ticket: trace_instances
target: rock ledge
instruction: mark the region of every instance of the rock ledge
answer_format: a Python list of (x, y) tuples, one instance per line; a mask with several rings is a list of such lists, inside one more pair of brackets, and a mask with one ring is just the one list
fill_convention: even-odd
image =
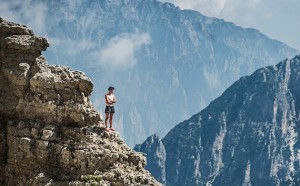
[(108, 185), (161, 185), (144, 168), (146, 164), (145, 157), (129, 148), (119, 136), (117, 132), (105, 132), (99, 113), (93, 107), (89, 97), (93, 89), (93, 82), (80, 71), (73, 71), (64, 66), (50, 66), (41, 54), (50, 45), (45, 38), (35, 36), (31, 30), (25, 26), (5, 21), (0, 17), (0, 138), (0, 185)]

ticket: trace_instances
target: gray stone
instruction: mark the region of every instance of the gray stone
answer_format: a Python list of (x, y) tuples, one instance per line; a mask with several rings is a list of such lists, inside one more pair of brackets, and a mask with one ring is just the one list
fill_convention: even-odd
[[(5, 21), (0, 17), (0, 129), (0, 185), (14, 186), (19, 185), (33, 185), (37, 186), (54, 185), (60, 186), (69, 185), (83, 186), (90, 185), (135, 185), (136, 182), (141, 183), (147, 179), (147, 185), (161, 185), (148, 172), (139, 166), (145, 164), (145, 159), (127, 146), (117, 133), (111, 133), (105, 132), (104, 124), (100, 119), (100, 115), (94, 108), (90, 101), (90, 97), (93, 87), (91, 80), (79, 71), (73, 71), (64, 66), (50, 66), (41, 54), (49, 45), (46, 39), (35, 36), (31, 30), (24, 26)], [(129, 157), (135, 157), (129, 163)]]
[(159, 157), (159, 144), (155, 137), (150, 137), (141, 145), (137, 146), (136, 150), (140, 150), (146, 153), (151, 167), (147, 170), (165, 170), (166, 180), (165, 184), (169, 186), (194, 185), (217, 185), (299, 185), (300, 181), (299, 167), (300, 161), (299, 155), (300, 149), (299, 123), (300, 103), (300, 54), (292, 59), (287, 59), (274, 66), (269, 66), (258, 70), (251, 75), (242, 78), (236, 82), (206, 108), (189, 119), (180, 123), (169, 132), (162, 140), (166, 155), (165, 166), (160, 169), (160, 163), (161, 159), (157, 158), (155, 164), (151, 163), (153, 157)]

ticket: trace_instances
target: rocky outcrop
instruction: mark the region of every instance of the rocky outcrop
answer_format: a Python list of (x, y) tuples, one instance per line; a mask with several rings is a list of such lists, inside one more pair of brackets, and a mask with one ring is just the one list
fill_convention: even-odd
[[(300, 55), (294, 58), (285, 60), (275, 66), (271, 66), (260, 69), (251, 75), (240, 79), (225, 91), (220, 97), (215, 100), (206, 108), (189, 119), (180, 123), (174, 128), (162, 139), (166, 152), (165, 173), (167, 186), (212, 185), (218, 186), (225, 185), (300, 185), (300, 138), (299, 134), (300, 118)], [(154, 155), (148, 152), (142, 149), (150, 158)], [(156, 167), (148, 168), (154, 170), (160, 167), (152, 163)], [(146, 141), (146, 146), (153, 146)]]
[(16, 118), (24, 120), (29, 119), (40, 119), (47, 123), (55, 123), (61, 125), (70, 125), (74, 124), (78, 126), (83, 126), (87, 123), (98, 123), (99, 117), (90, 102), (89, 97), (93, 88), (92, 81), (81, 72), (77, 71), (72, 71), (66, 67), (62, 66), (49, 66), (43, 56), (41, 56), (41, 51), (45, 50), (49, 45), (45, 38), (35, 36), (32, 31), (24, 26), (17, 26), (11, 23), (5, 22), (1, 20), (1, 36), (0, 40), (1, 44), (1, 68), (0, 91), (1, 89), (0, 111), (1, 115), (7, 118)]
[[(169, 3), (164, 3), (160, 0), (81, 0), (76, 2), (64, 0), (28, 0), (20, 11), (16, 10), (16, 3), (11, 3), (12, 0), (1, 0), (1, 4), (7, 5), (7, 10), (26, 23), (36, 25), (43, 20), (45, 26), (38, 28), (41, 33), (50, 37), (53, 43), (45, 54), (48, 60), (56, 64), (65, 64), (75, 69), (80, 69), (89, 74), (91, 78), (96, 80), (94, 90), (95, 94), (91, 96), (98, 109), (103, 109), (103, 104), (97, 104), (100, 94), (105, 94), (107, 82), (113, 82), (116, 88), (117, 98), (123, 102), (118, 107), (115, 120), (118, 124), (118, 130), (128, 144), (132, 147), (136, 144), (141, 143), (149, 136), (156, 133), (163, 137), (178, 123), (184, 120), (205, 107), (214, 99), (221, 95), (223, 91), (242, 76), (250, 74), (257, 69), (266, 66), (275, 64), (283, 59), (295, 56), (299, 51), (273, 39), (252, 28), (243, 28), (234, 24), (220, 19), (207, 17), (198, 12), (190, 10), (183, 10)], [(41, 13), (40, 19), (32, 19), (23, 15), (25, 10), (34, 7), (39, 11), (41, 6), (45, 8)], [(126, 43), (127, 47), (120, 50), (118, 46)], [(105, 68), (98, 68), (101, 64)]]
[(166, 153), (165, 148), (161, 140), (157, 134), (154, 134), (146, 139), (146, 140), (143, 144), (137, 145), (135, 146), (134, 150), (145, 153), (147, 156), (147, 164), (145, 168), (150, 171), (155, 178), (162, 184), (166, 184), (165, 165), (166, 157)]
[(159, 185), (144, 168), (146, 161), (145, 157), (126, 146), (116, 132), (105, 132), (99, 113), (93, 108), (89, 97), (93, 89), (93, 85), (90, 79), (83, 73), (79, 71), (73, 71), (63, 66), (50, 66), (41, 54), (49, 45), (45, 38), (35, 36), (31, 30), (25, 26), (5, 21), (0, 18), (0, 137), (0, 185), (120, 185)]

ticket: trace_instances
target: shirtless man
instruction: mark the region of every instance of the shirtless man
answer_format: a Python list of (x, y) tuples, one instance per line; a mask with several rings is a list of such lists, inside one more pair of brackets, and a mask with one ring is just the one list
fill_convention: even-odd
[[(112, 129), (112, 124), (113, 116), (115, 112), (114, 103), (116, 103), (116, 98), (113, 92), (114, 91), (114, 87), (110, 87), (108, 88), (108, 92), (105, 96), (105, 100), (106, 104), (105, 112), (106, 116), (105, 121), (105, 126), (107, 131), (111, 130), (114, 131), (113, 127)], [(108, 130), (107, 122), (109, 118), (110, 127)]]

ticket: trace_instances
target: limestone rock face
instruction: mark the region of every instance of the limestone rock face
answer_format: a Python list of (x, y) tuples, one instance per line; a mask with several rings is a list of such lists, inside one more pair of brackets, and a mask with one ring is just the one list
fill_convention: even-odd
[[(287, 59), (275, 65), (259, 69), (249, 76), (243, 77), (227, 89), (220, 97), (215, 100), (206, 108), (189, 119), (180, 123), (175, 127), (161, 140), (165, 147), (166, 157), (165, 164), (166, 186), (201, 186), (205, 185), (220, 186), (226, 185), (239, 186), (262, 185), (300, 185), (300, 94), (300, 54), (291, 59)], [(141, 152), (147, 153), (147, 158), (155, 156), (155, 152), (147, 151), (147, 148), (140, 148)], [(152, 167), (148, 170), (164, 170), (151, 161)], [(141, 146), (155, 146), (150, 141), (146, 140)]]
[(40, 59), (37, 64), (36, 69), (33, 67), (36, 72), (34, 76), (30, 80), (30, 90), (35, 93), (30, 95), (20, 100), (16, 110), (23, 116), (32, 117), (30, 109), (33, 108), (39, 111), (32, 114), (38, 115), (38, 117), (46, 119), (51, 122), (58, 122), (62, 124), (73, 123), (83, 126), (87, 123), (94, 123), (99, 120), (99, 116), (91, 105), (89, 97), (93, 87), (91, 80), (85, 76), (82, 72), (76, 71), (71, 71), (67, 68), (62, 66), (56, 66), (48, 67), (44, 60)]
[(5, 21), (0, 17), (0, 141), (0, 185), (103, 185), (160, 185), (144, 168), (146, 164), (145, 157), (129, 148), (119, 136), (117, 132), (106, 132), (100, 119), (100, 114), (95, 110), (90, 101), (90, 95), (93, 89), (93, 85), (90, 79), (83, 73), (79, 71), (73, 71), (64, 66), (50, 66), (41, 54), (49, 45), (45, 38), (35, 36), (31, 30), (25, 26)]
[(164, 145), (161, 140), (157, 134), (154, 134), (146, 139), (144, 143), (135, 146), (134, 150), (145, 153), (147, 156), (147, 165), (145, 168), (150, 171), (155, 178), (161, 183), (165, 185), (166, 183), (166, 174), (165, 167), (166, 157), (166, 153)]
[(73, 71), (66, 67), (62, 66), (49, 66), (45, 58), (41, 55), (41, 51), (45, 50), (49, 45), (45, 38), (35, 36), (32, 31), (24, 26), (16, 25), (1, 20), (1, 34), (0, 39), (1, 45), (1, 56), (0, 60), (1, 64), (0, 85), (1, 96), (0, 103), (0, 114), (9, 118), (27, 119), (38, 118), (48, 123), (55, 123), (61, 125), (69, 125), (75, 124), (79, 126), (83, 126), (87, 123), (93, 124), (99, 122), (99, 116), (91, 104), (89, 97), (93, 89), (93, 85), (90, 79), (81, 72), (77, 71)]

